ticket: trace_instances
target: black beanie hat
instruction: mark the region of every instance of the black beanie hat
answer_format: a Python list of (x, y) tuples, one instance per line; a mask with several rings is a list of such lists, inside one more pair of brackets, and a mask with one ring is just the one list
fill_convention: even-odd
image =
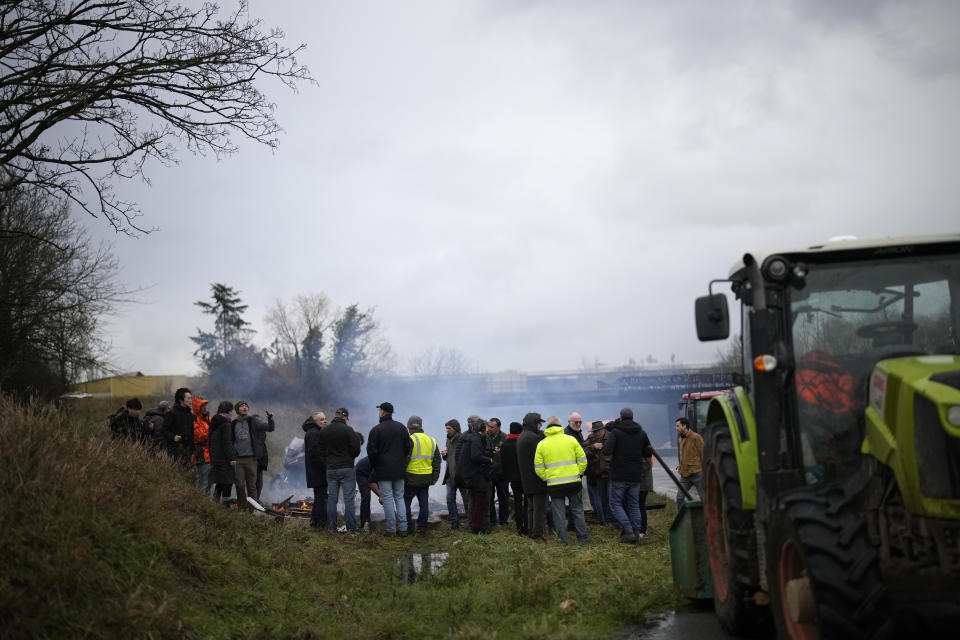
[(143, 409), (141, 401), (137, 398), (132, 398), (126, 401), (126, 407), (129, 409), (139, 410)]
[(510, 422), (509, 433), (512, 434), (520, 434), (522, 431), (522, 427), (521, 423), (517, 422)]

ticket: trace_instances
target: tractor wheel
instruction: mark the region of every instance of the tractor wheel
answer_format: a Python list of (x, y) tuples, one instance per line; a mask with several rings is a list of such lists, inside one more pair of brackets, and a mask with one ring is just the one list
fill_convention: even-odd
[(709, 561), (713, 584), (715, 610), (722, 627), (729, 633), (736, 635), (763, 636), (770, 634), (769, 608), (756, 605), (752, 597), (757, 588), (751, 584), (750, 545), (754, 530), (753, 512), (743, 509), (738, 469), (729, 428), (725, 423), (714, 423), (707, 426), (703, 456), (703, 498)]
[(767, 539), (767, 556), (772, 610), (779, 637), (800, 640), (841, 638), (848, 640), (887, 638), (892, 635), (893, 626), (884, 606), (885, 592), (877, 565), (875, 549), (869, 542), (863, 521), (846, 506), (838, 489), (803, 487), (791, 491), (780, 499), (780, 507), (773, 516)]

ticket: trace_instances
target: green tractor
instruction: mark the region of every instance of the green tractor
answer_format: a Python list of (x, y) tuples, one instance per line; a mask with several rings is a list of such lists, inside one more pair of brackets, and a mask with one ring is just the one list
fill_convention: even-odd
[[(960, 233), (873, 241), (843, 239), (800, 250), (765, 255), (745, 254), (727, 278), (741, 306), (744, 384), (711, 400), (707, 413), (702, 477), (704, 541), (716, 612), (725, 631), (738, 635), (790, 638), (839, 638), (960, 637)], [(695, 301), (697, 329), (700, 340), (725, 339), (730, 334), (726, 295), (708, 295)]]

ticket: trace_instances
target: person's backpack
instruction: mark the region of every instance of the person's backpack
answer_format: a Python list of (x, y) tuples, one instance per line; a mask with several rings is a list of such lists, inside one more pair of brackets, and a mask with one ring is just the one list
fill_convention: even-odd
[(123, 439), (129, 437), (127, 430), (127, 426), (123, 418), (126, 411), (126, 407), (122, 406), (107, 417), (110, 433), (111, 436), (115, 439)]

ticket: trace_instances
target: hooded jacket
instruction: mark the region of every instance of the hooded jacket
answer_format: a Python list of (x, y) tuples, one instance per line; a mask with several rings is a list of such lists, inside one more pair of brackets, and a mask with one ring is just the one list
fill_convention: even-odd
[(550, 426), (544, 432), (544, 439), (538, 443), (535, 453), (534, 462), (534, 468), (537, 475), (546, 482), (549, 492), (562, 491), (570, 486), (581, 487), (581, 477), (587, 466), (587, 459), (581, 446), (573, 436), (566, 435), (562, 427), (558, 426)]
[(480, 434), (469, 431), (462, 435), (461, 443), (456, 462), (456, 486), (474, 491), (486, 491), (488, 487), (487, 471), (492, 464), (492, 459), (486, 455), (486, 445)]
[[(434, 485), (438, 479), (441, 466), (441, 460), (440, 449), (433, 437), (429, 438), (432, 448), (432, 454), (425, 451), (421, 452), (425, 455), (430, 455), (431, 461), (431, 473), (427, 474), (412, 473), (408, 466), (405, 477), (405, 486), (416, 487), (424, 487)], [(411, 442), (414, 445), (412, 451), (415, 456), (417, 449), (413, 442), (414, 434), (418, 433), (423, 434), (422, 430), (410, 434)]]
[(379, 481), (395, 481), (405, 479), (406, 466), (412, 449), (412, 445), (407, 428), (402, 424), (392, 419), (392, 414), (385, 414), (370, 432), (367, 445), (367, 453), (373, 468)]
[(208, 415), (201, 415), (200, 408), (208, 402), (200, 396), (194, 396), (192, 399), (192, 404), (194, 419), (193, 440), (194, 446), (195, 464), (210, 463), (209, 442), (209, 434), (211, 422), (211, 417)]
[(147, 429), (148, 438), (153, 446), (158, 449), (167, 449), (167, 444), (163, 430), (165, 412), (158, 407), (147, 410), (144, 422), (148, 422)]
[(302, 426), (304, 433), (304, 459), (307, 488), (322, 488), (327, 486), (326, 471), (326, 462), (322, 453), (321, 436), (322, 430), (314, 421), (312, 415), (305, 420)]
[(524, 424), (523, 429), (517, 441), (517, 458), (524, 494), (529, 495), (547, 494), (547, 484), (535, 473), (534, 460), (537, 446), (544, 436), (537, 429), (537, 424)]
[(621, 420), (615, 429), (608, 434), (602, 449), (603, 454), (611, 456), (610, 472), (609, 477), (612, 482), (622, 482), (641, 483), (641, 491), (653, 491), (650, 457), (654, 454), (647, 435), (640, 425), (632, 420)]
[(503, 477), (513, 485), (516, 490), (521, 488), (518, 483), (522, 483), (520, 471), (518, 464), (517, 449), (519, 434), (508, 434), (501, 449), (501, 461)]

